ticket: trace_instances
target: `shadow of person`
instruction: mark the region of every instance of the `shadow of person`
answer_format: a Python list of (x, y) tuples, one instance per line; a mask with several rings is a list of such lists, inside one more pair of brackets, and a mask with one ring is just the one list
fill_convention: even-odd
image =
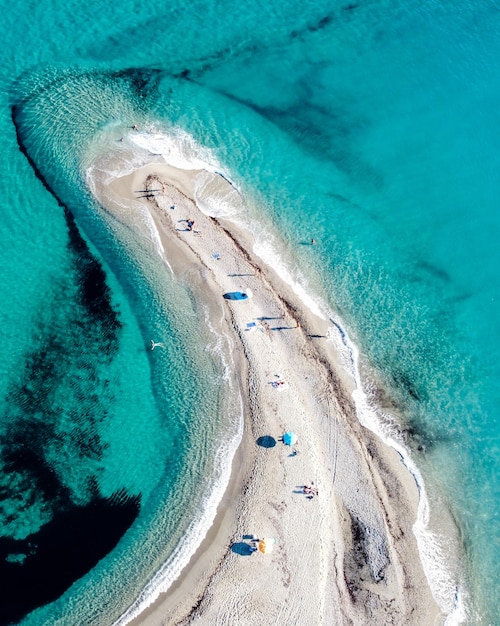
[(232, 544), (231, 549), (232, 552), (241, 556), (250, 556), (252, 553), (251, 546), (248, 544), (244, 542), (237, 542)]
[(270, 448), (275, 447), (277, 443), (275, 438), (271, 436), (267, 435), (259, 437), (256, 441), (257, 445), (258, 445), (265, 448)]

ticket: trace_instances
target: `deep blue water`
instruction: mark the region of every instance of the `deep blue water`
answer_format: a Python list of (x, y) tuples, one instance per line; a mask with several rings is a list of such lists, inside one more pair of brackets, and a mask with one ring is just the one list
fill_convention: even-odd
[[(151, 252), (151, 244), (109, 220), (90, 196), (84, 178), (91, 157), (100, 154), (137, 122), (147, 143), (148, 131), (179, 138), (178, 129), (192, 136), (191, 156), (214, 159), (241, 190), (259, 246), (268, 253), (268, 245), (312, 295), (324, 300), (358, 346), (363, 383), (375, 405), (398, 418), (402, 435), (424, 477), (433, 518), (450, 509), (461, 531), (464, 552), (459, 567), (440, 554), (426, 555), (431, 571), (448, 571), (445, 588), (436, 590), (445, 612), (453, 613), (456, 589), (466, 608), (466, 623), (494, 624), (500, 608), (496, 581), (500, 559), (499, 498), (499, 380), (500, 334), (498, 173), (499, 169), (500, 12), (497, 2), (483, 2), (285, 3), (281, 6), (200, 2), (138, 3), (128, 0), (117, 6), (99, 2), (43, 2), (3, 8), (0, 113), (3, 131), (0, 310), (2, 346), (0, 452), (2, 587), (10, 589), (0, 614), (0, 623), (53, 624), (111, 624), (139, 595), (144, 585), (167, 559), (205, 505), (201, 492), (223, 476), (213, 476), (220, 432), (238, 432), (237, 394), (226, 377), (217, 339), (200, 328), (203, 315), (185, 282), (173, 279)], [(147, 349), (151, 337), (166, 343), (163, 351)], [(227, 412), (227, 424), (215, 419)], [(317, 246), (304, 246), (314, 236)]]

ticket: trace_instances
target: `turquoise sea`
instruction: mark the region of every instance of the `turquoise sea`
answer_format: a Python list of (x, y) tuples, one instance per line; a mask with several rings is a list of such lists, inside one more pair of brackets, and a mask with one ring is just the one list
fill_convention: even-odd
[[(0, 97), (2, 144), (0, 243), (1, 418), (0, 423), (0, 624), (65, 625), (124, 623), (171, 582), (206, 531), (228, 479), (230, 460), (241, 433), (241, 400), (232, 374), (230, 344), (211, 327), (206, 305), (194, 295), (191, 275), (173, 277), (163, 262), (149, 224), (114, 221), (89, 192), (97, 179), (114, 177), (160, 155), (180, 167), (222, 172), (242, 195), (216, 199), (200, 187), (198, 199), (205, 210), (252, 224), (258, 251), (343, 327), (359, 386), (356, 397), (360, 419), (398, 447), (418, 480), (422, 495), (417, 532), (427, 575), (449, 624), (497, 624), (499, 619), (500, 383), (500, 209), (500, 4), (494, 1), (436, 0), (233, 2), (201, 0), (160, 2), (48, 0), (13, 4), (2, 1)], [(438, 527), (442, 511), (451, 510), (463, 544), (459, 557)], [(165, 343), (165, 349), (149, 350), (151, 339)]]

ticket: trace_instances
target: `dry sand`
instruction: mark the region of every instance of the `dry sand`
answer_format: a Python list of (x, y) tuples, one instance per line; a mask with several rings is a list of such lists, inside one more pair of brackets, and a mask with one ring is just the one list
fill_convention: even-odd
[[(229, 223), (203, 215), (191, 198), (192, 176), (163, 164), (154, 164), (113, 182), (107, 192), (121, 198), (121, 205), (136, 197), (135, 189), (154, 189), (141, 200), (152, 214), (161, 237), (168, 262), (173, 271), (190, 263), (206, 284), (205, 297), (221, 299), (223, 294), (251, 290), (254, 296), (244, 301), (226, 300), (222, 332), (233, 333), (246, 403), (244, 437), (233, 462), (232, 480), (212, 528), (178, 581), (133, 623), (151, 626), (181, 624), (220, 625), (319, 624), (424, 625), (443, 621), (423, 571), (412, 527), (417, 516), (418, 488), (397, 454), (357, 421), (352, 396), (352, 381), (342, 368), (333, 342), (326, 337), (332, 324), (312, 314), (286, 284), (252, 252), (252, 238)], [(272, 554), (248, 553), (248, 534), (275, 540)], [(299, 445), (290, 448), (278, 440), (287, 429), (298, 433)], [(319, 495), (310, 498), (302, 492), (304, 484), (316, 487)], [(192, 230), (186, 230), (188, 217), (196, 222)]]

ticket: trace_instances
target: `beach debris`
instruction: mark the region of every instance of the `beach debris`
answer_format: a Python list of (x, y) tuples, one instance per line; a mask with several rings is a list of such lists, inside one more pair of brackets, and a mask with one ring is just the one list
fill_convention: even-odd
[(221, 256), (220, 253), (216, 252), (212, 254), (212, 258), (216, 260), (220, 260)]

